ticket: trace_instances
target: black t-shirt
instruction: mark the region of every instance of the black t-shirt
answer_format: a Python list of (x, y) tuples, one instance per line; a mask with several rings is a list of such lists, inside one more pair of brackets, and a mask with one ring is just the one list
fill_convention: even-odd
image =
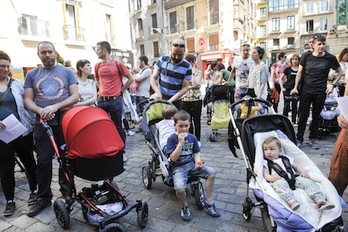
[(290, 67), (286, 67), (283, 72), (285, 74), (286, 78), (286, 82), (283, 83), (284, 88), (287, 89), (293, 90), (292, 89), (294, 88), (295, 84), (295, 80), (297, 73), (297, 71), (295, 71)]
[(324, 56), (320, 57), (313, 56), (311, 52), (305, 52), (301, 58), (300, 63), (303, 67), (302, 83), (302, 87), (301, 91), (307, 92), (312, 94), (325, 92), (327, 86), (327, 82), (328, 74), (331, 68), (335, 70), (340, 67), (337, 58), (326, 51)]

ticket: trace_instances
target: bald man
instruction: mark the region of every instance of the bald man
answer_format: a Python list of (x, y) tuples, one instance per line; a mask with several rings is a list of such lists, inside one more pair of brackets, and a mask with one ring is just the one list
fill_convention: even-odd
[(182, 107), (181, 97), (187, 92), (192, 75), (192, 68), (189, 62), (184, 59), (185, 47), (185, 42), (181, 39), (175, 39), (172, 43), (171, 47), (171, 51), (170, 55), (166, 55), (159, 58), (159, 60), (155, 63), (153, 73), (150, 80), (151, 86), (155, 93), (154, 96), (155, 99), (163, 99), (172, 102), (179, 110), (183, 108)]

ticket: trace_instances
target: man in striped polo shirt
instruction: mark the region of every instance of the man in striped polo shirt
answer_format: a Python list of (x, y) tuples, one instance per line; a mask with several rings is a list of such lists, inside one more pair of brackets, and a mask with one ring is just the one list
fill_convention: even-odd
[(154, 96), (155, 99), (161, 99), (168, 100), (171, 102), (180, 110), (182, 107), (181, 97), (187, 92), (192, 75), (192, 68), (189, 62), (184, 59), (185, 48), (185, 44), (183, 39), (179, 38), (173, 41), (171, 48), (171, 54), (160, 57), (158, 61), (155, 63), (153, 73), (150, 80), (151, 86), (155, 93)]

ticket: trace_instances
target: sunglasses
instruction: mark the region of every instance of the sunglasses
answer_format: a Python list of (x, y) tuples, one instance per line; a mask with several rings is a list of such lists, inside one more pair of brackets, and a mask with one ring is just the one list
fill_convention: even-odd
[(174, 47), (178, 47), (183, 48), (186, 46), (183, 44), (174, 43), (172, 44)]

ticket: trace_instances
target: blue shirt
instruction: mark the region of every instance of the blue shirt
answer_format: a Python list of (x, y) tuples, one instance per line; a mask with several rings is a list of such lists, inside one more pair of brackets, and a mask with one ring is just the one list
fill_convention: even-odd
[(184, 80), (192, 80), (192, 67), (188, 61), (183, 58), (179, 63), (175, 64), (170, 61), (170, 56), (161, 56), (154, 66), (154, 68), (160, 72), (159, 81), (159, 89), (164, 99), (169, 99), (178, 92), (182, 89), (182, 85)]

